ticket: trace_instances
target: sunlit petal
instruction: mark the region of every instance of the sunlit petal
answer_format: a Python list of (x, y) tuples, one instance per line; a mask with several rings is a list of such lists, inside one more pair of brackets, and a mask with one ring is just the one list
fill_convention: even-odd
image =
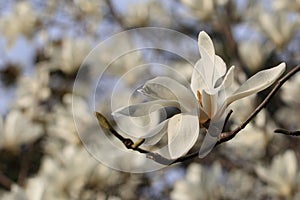
[(156, 100), (154, 101), (146, 102), (122, 107), (118, 109), (113, 112), (112, 113), (113, 116), (119, 116), (121, 115), (131, 117), (138, 117), (145, 116), (152, 112), (157, 111), (157, 110), (162, 108), (163, 107), (167, 107), (167, 106), (171, 107), (175, 107), (179, 108), (179, 104), (177, 101), (161, 100)]
[(207, 133), (202, 143), (199, 153), (199, 157), (202, 158), (206, 156), (214, 147), (218, 140), (219, 135), (221, 134), (225, 120), (221, 120), (217, 119), (215, 122), (215, 119), (212, 119), (208, 128)]
[(187, 88), (183, 85), (175, 80), (167, 77), (158, 77), (146, 82), (142, 89), (139, 91), (143, 94), (155, 99), (175, 100), (179, 102), (181, 107), (182, 106), (187, 111), (189, 111), (197, 106), (197, 102), (192, 91)]
[(198, 115), (183, 114), (185, 113), (176, 115), (169, 120), (168, 129), (168, 143), (169, 151), (171, 158), (177, 158), (187, 153), (192, 147), (195, 143), (198, 137), (199, 131)]
[(201, 91), (208, 87), (208, 86), (205, 81), (205, 77), (201, 74), (201, 72), (204, 66), (202, 62), (204, 61), (200, 59), (195, 65), (195, 69), (194, 67), (191, 80), (191, 88), (196, 97), (197, 91)]
[(166, 120), (162, 122), (157, 126), (146, 134), (145, 133), (144, 139), (145, 137), (145, 142), (142, 144), (147, 145), (153, 145), (160, 141), (163, 136), (167, 133), (168, 125), (168, 121), (170, 120)]
[(225, 75), (226, 71), (226, 65), (222, 58), (216, 55), (215, 54), (214, 66), (214, 70), (213, 81), (214, 85), (217, 81), (219, 79)]
[(265, 89), (274, 83), (283, 73), (285, 71), (286, 65), (285, 63), (282, 63), (277, 66), (270, 69), (265, 70), (261, 71), (254, 75), (250, 78), (238, 89), (234, 92), (234, 94), (226, 99), (226, 106), (228, 106), (232, 102), (250, 95), (256, 93)]

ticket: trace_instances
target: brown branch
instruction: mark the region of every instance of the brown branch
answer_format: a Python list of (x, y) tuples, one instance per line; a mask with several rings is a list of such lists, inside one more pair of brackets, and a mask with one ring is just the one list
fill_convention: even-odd
[(271, 99), (278, 91), (283, 84), (295, 74), (300, 70), (300, 64), (298, 65), (287, 73), (287, 74), (278, 81), (272, 90), (267, 96), (260, 104), (250, 115), (242, 124), (230, 133), (228, 135), (227, 133), (223, 135), (221, 133), (221, 136), (219, 142), (218, 141), (217, 145), (232, 139), (232, 138), (236, 136), (236, 134), (246, 127), (247, 124), (264, 108)]
[(140, 147), (140, 145), (146, 140), (142, 139), (135, 143), (129, 138), (126, 138), (119, 134), (110, 124), (107, 120), (101, 113), (97, 112), (94, 113), (98, 121), (101, 128), (108, 131), (121, 141), (127, 149), (130, 149), (141, 153), (146, 154), (146, 157), (153, 160), (158, 163), (165, 165), (167, 165), (171, 164), (174, 160), (166, 158), (157, 153), (149, 151)]
[[(165, 165), (168, 165), (176, 163), (181, 162), (194, 158), (198, 156), (199, 152), (197, 151), (175, 159), (169, 159), (164, 157), (159, 154), (143, 149), (139, 147), (143, 142), (134, 143), (130, 138), (125, 138), (115, 131), (105, 118), (104, 116), (97, 112), (94, 112), (97, 118), (101, 127), (108, 130), (115, 136), (124, 144), (127, 149), (131, 149), (137, 151), (141, 153), (146, 154), (147, 158), (151, 159), (158, 163)], [(300, 64), (299, 64), (278, 81), (272, 90), (264, 100), (260, 104), (250, 115), (239, 127), (230, 132), (225, 132), (220, 135), (219, 140), (215, 145), (215, 147), (234, 138), (241, 130), (245, 128), (248, 123), (264, 108), (271, 99), (278, 91), (283, 84), (295, 74), (300, 70)], [(230, 117), (233, 111), (230, 111), (226, 117), (226, 124)], [(300, 135), (299, 132), (290, 132), (292, 133)]]
[(21, 168), (19, 172), (18, 179), (17, 181), (18, 185), (23, 186), (25, 185), (25, 182), (28, 175), (28, 173), (30, 166), (30, 159), (33, 147), (33, 144), (29, 144), (27, 147), (27, 148), (23, 155), (22, 154)]
[(280, 128), (278, 130), (277, 128), (274, 132), (276, 133), (280, 133), (285, 135), (296, 136), (300, 136), (300, 131), (292, 131)]
[(0, 171), (0, 184), (4, 187), (8, 189), (10, 189), (14, 182), (9, 178), (6, 176)]

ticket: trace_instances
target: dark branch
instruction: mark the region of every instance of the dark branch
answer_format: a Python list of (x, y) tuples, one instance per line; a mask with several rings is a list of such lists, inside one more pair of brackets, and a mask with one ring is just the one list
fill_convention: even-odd
[(280, 133), (285, 135), (296, 136), (300, 136), (300, 131), (292, 131), (280, 128), (278, 130), (277, 128), (274, 132), (276, 133)]
[(0, 171), (0, 184), (4, 187), (8, 189), (10, 189), (14, 182), (6, 176)]
[(236, 134), (246, 127), (247, 124), (264, 108), (271, 99), (278, 91), (283, 84), (295, 74), (300, 70), (300, 64), (299, 64), (278, 81), (272, 90), (267, 96), (260, 104), (250, 115), (242, 124), (230, 133), (229, 134), (225, 134), (222, 138), (222, 134), (219, 141), (217, 144), (217, 145), (230, 140), (234, 137), (236, 136)]

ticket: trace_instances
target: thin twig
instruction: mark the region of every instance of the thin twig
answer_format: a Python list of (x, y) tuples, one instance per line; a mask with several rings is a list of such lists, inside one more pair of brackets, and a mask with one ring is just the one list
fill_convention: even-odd
[(228, 113), (225, 119), (224, 126), (223, 124), (222, 132), (226, 131), (225, 130), (225, 128), (229, 120), (231, 115), (232, 115), (233, 111), (232, 108)]
[(280, 128), (278, 130), (277, 128), (274, 132), (276, 133), (280, 133), (285, 135), (296, 136), (300, 136), (300, 131), (292, 131)]
[(283, 84), (295, 74), (300, 70), (300, 64), (298, 65), (287, 73), (287, 74), (278, 81), (272, 90), (267, 96), (260, 104), (250, 115), (243, 123), (229, 134), (225, 134), (222, 138), (222, 134), (220, 138), (220, 139), (216, 145), (217, 145), (230, 140), (234, 137), (236, 136), (236, 134), (246, 127), (247, 124), (264, 108), (271, 99), (278, 91)]

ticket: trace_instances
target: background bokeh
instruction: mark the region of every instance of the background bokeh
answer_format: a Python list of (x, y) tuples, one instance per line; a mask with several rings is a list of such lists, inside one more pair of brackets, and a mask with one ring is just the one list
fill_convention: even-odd
[[(89, 58), (89, 62), (82, 62), (95, 46), (119, 32), (144, 27), (158, 27), (172, 29), (197, 40), (199, 31), (205, 30), (212, 38), (218, 55), (224, 59), (228, 67), (235, 65), (237, 70), (235, 75), (238, 85), (258, 71), (286, 62), (288, 71), (300, 63), (300, 2), (296, 0), (211, 0), (168, 0), (164, 1), (152, 0), (55, 0), (51, 1), (35, 0), (9, 0), (0, 2), (0, 183), (0, 199), (11, 200), (100, 199), (196, 199), (300, 199), (300, 138), (282, 135), (273, 132), (277, 127), (292, 130), (300, 130), (300, 74), (297, 74), (286, 83), (263, 111), (242, 131), (232, 140), (219, 146), (203, 159), (193, 159), (152, 172), (139, 174), (127, 173), (109, 168), (90, 155), (80, 140), (74, 121), (74, 116), (85, 126), (77, 127), (88, 140), (102, 142), (99, 136), (99, 126), (95, 126), (95, 118), (90, 115), (95, 110), (99, 111), (113, 123), (110, 92), (114, 90), (117, 95), (115, 106), (123, 106), (129, 103), (142, 102), (148, 100), (136, 91), (146, 80), (161, 75), (191, 80), (192, 65), (178, 56), (166, 51), (143, 49), (126, 54), (111, 62), (109, 68), (105, 64), (120, 49), (143, 42), (157, 42), (158, 36), (149, 34), (149, 41), (139, 41), (139, 36), (111, 44), (108, 48)], [(265, 97), (270, 89), (234, 104), (229, 129), (237, 127)], [(97, 66), (100, 71), (105, 70), (95, 94), (96, 104), (92, 105), (86, 97), (90, 90), (90, 80), (95, 79), (93, 71), (83, 71), (77, 89), (72, 91), (78, 70), (82, 64)], [(183, 50), (192, 56), (199, 56), (198, 52), (185, 43), (180, 44), (174, 37), (170, 44), (178, 44), (178, 49)], [(129, 162), (141, 162), (124, 158), (116, 157), (114, 161), (123, 167)], [(107, 156), (114, 155), (113, 149), (105, 149)], [(76, 107), (76, 112), (72, 113), (72, 100)], [(167, 70), (162, 65), (167, 66), (172, 70)], [(116, 141), (116, 145), (123, 145)]]

